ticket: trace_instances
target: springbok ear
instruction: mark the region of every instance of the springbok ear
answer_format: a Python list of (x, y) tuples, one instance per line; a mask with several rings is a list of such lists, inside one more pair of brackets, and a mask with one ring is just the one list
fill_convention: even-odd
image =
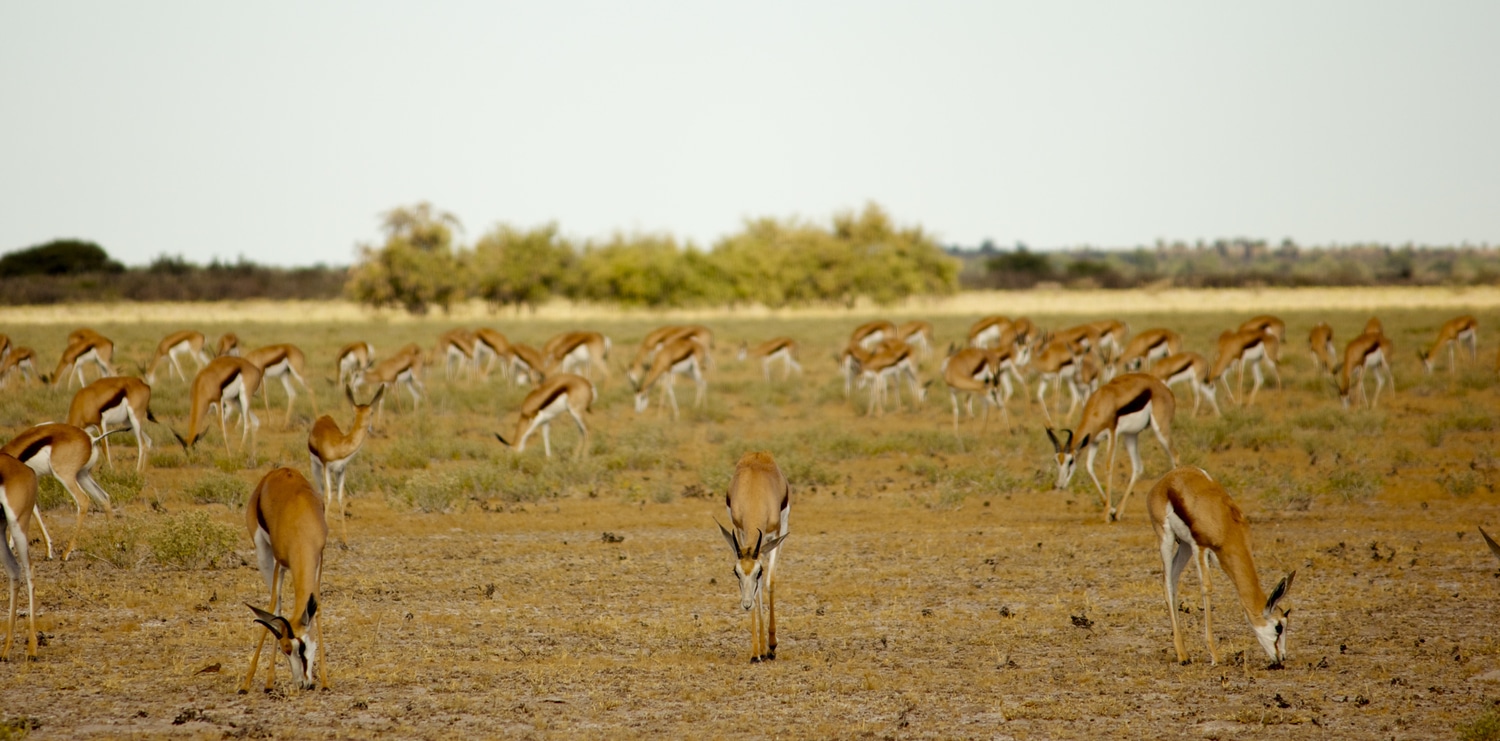
[(1048, 426), (1045, 430), (1048, 437), (1052, 443), (1056, 452), (1061, 453), (1063, 449), (1062, 445), (1055, 434), (1053, 429)]
[(1264, 610), (1265, 616), (1269, 617), (1278, 603), (1284, 598), (1289, 591), (1297, 571), (1293, 571), (1281, 580), (1268, 598)]
[(1493, 539), (1480, 527), (1479, 530), (1484, 539), (1492, 552), (1498, 558), (1500, 558), (1500, 545)]
[(731, 549), (735, 557), (738, 558), (740, 554), (740, 548), (736, 536), (715, 519), (715, 523), (719, 528), (724, 539)]
[(772, 552), (782, 544), (787, 536), (778, 534), (767, 540), (762, 549), (763, 552), (768, 554)]
[(308, 601), (303, 614), (301, 621), (303, 625), (308, 625), (318, 612), (318, 605), (316, 595), (309, 595)]

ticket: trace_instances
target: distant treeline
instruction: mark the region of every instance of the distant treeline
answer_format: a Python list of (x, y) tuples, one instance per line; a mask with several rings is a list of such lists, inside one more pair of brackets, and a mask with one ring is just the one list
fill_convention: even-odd
[(1500, 283), (1500, 250), (1488, 246), (1428, 247), (1361, 244), (1306, 248), (1286, 239), (1276, 246), (1265, 241), (1242, 238), (1209, 243), (1159, 242), (1155, 246), (1123, 250), (1078, 249), (1038, 252), (1021, 245), (1004, 250), (988, 244), (968, 249), (950, 246), (947, 253), (964, 261), (960, 279), (964, 288), (1025, 289), (1042, 285), (1075, 288), (1133, 288), (1149, 286), (1201, 287), (1310, 286), (1372, 286), (1491, 285)]
[(258, 265), (242, 259), (234, 263), (213, 262), (204, 267), (177, 257), (161, 256), (145, 267), (127, 268), (111, 259), (98, 244), (77, 240), (60, 240), (0, 256), (0, 304), (25, 305), (107, 301), (209, 301), (263, 298), (278, 299), (338, 299), (348, 278), (348, 268), (318, 266), (302, 268), (281, 268)]
[(420, 313), (474, 297), (496, 306), (535, 307), (554, 298), (642, 307), (850, 305), (862, 299), (886, 305), (909, 297), (944, 295), (965, 289), (1312, 286), (1500, 285), (1500, 250), (1489, 246), (1427, 247), (1366, 244), (1319, 247), (1247, 239), (1165, 243), (1135, 249), (1034, 251), (1024, 246), (941, 247), (918, 226), (899, 227), (879, 205), (837, 215), (826, 225), (796, 220), (756, 219), (704, 251), (666, 234), (616, 234), (604, 240), (570, 241), (552, 224), (527, 229), (500, 223), (469, 246), (456, 244), (457, 219), (424, 203), (383, 213), (384, 243), (362, 246), (354, 267), (278, 268), (247, 262), (194, 264), (180, 257), (161, 256), (145, 267), (123, 267), (92, 241), (60, 240), (0, 256), (0, 305), (49, 304), (90, 301), (206, 301), (254, 299), (348, 299)]

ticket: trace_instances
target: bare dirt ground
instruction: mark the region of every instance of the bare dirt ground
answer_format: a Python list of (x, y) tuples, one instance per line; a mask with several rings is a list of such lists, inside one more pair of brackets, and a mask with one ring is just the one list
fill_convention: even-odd
[[(1185, 575), (1180, 610), (1193, 664), (1176, 664), (1144, 493), (1167, 466), (1154, 440), (1141, 443), (1148, 472), (1121, 523), (1107, 525), (1086, 474), (1060, 493), (1035, 405), (1012, 400), (1013, 422), (966, 420), (957, 439), (940, 379), (925, 403), (873, 419), (845, 398), (830, 355), (857, 322), (824, 318), (720, 321), (708, 408), (690, 412), (690, 384), (678, 384), (683, 418), (634, 413), (621, 368), (651, 321), (589, 321), (614, 339), (613, 369), (589, 418), (595, 433), (587, 461), (568, 460), (578, 436), (564, 420), (553, 427), (554, 459), (503, 450), (490, 432), (509, 428), (525, 388), (428, 372), (429, 402), (417, 413), (392, 406), (352, 468), (348, 548), (330, 543), (322, 586), (330, 692), (294, 690), (282, 660), (274, 693), (236, 694), (257, 634), (244, 603), (267, 601), (243, 524), (242, 497), (275, 464), (306, 469), (305, 436), (314, 415), (304, 393), (288, 428), (279, 384), (252, 453), (226, 454), (217, 430), (186, 456), (158, 424), (144, 477), (131, 478), (135, 447), (127, 435), (113, 437), (114, 473), (101, 478), (119, 503), (114, 523), (93, 512), (85, 521), (85, 551), (68, 562), (35, 560), (41, 660), (0, 665), (0, 733), (38, 738), (566, 737), (1451, 738), (1500, 699), (1500, 650), (1493, 631), (1500, 572), (1474, 527), (1500, 523), (1494, 436), (1500, 421), (1492, 340), (1456, 375), (1423, 376), (1413, 353), (1454, 310), (1378, 310), (1396, 344), (1397, 393), (1374, 411), (1345, 412), (1305, 354), (1305, 333), (1319, 319), (1333, 323), (1340, 345), (1359, 331), (1369, 311), (1289, 312), (1282, 390), (1264, 390), (1255, 408), (1193, 419), (1180, 403), (1173, 439), (1183, 459), (1222, 480), (1251, 517), (1262, 584), (1297, 569), (1286, 668), (1270, 670), (1223, 573), (1212, 573), (1220, 665), (1208, 663), (1196, 576)], [(722, 492), (738, 453), (760, 447), (774, 452), (794, 485), (791, 527), (778, 578), (779, 660), (750, 665), (749, 618), (739, 608), (729, 555), (710, 517), (723, 517)], [(413, 340), (427, 346), (453, 322), (198, 325), (210, 335), (232, 328), (251, 346), (291, 340), (307, 351), (319, 407), (346, 425), (350, 415), (330, 381), (335, 348), (368, 337), (382, 353)], [(147, 545), (166, 521), (196, 511), (234, 529), (233, 551), (207, 567), (178, 568)], [(731, 348), (782, 333), (803, 340), (804, 380), (766, 384)], [(29, 424), (64, 416), (71, 392), (17, 384), (0, 390), (0, 426), (7, 438)], [(1132, 330), (1173, 326), (1200, 352), (1252, 311), (1128, 315)], [(99, 325), (131, 371), (172, 324)], [(186, 383), (159, 378), (152, 407), (167, 426), (186, 428)], [(8, 332), (51, 365), (70, 326), (23, 325)], [(504, 317), (481, 322), (535, 344), (575, 322)], [(44, 514), (54, 536), (72, 527), (71, 502), (48, 486)], [(972, 316), (938, 320), (939, 345), (961, 337)], [(1042, 325), (1063, 326), (1076, 318), (1034, 315)], [(1482, 337), (1493, 337), (1493, 319), (1481, 314)]]

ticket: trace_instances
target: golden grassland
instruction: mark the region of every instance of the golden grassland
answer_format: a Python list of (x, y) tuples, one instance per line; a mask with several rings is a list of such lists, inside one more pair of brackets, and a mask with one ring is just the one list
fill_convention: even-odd
[[(235, 695), (256, 636), (245, 603), (266, 601), (241, 507), (255, 481), (275, 464), (307, 468), (305, 437), (314, 415), (304, 393), (288, 427), (278, 384), (252, 453), (226, 454), (217, 430), (188, 455), (170, 441), (187, 423), (186, 383), (159, 375), (148, 470), (137, 479), (130, 436), (113, 437), (114, 466), (100, 475), (122, 516), (87, 516), (84, 553), (67, 563), (36, 560), (41, 660), (0, 665), (0, 721), (42, 737), (684, 736), (1089, 738), (1124, 737), (1452, 738), (1500, 697), (1500, 649), (1493, 631), (1500, 581), (1474, 525), (1500, 522), (1495, 343), (1484, 342), (1480, 365), (1424, 376), (1413, 352), (1453, 313), (1479, 311), (1483, 339), (1496, 331), (1490, 293), (1424, 292), (1374, 304), (1396, 346), (1397, 393), (1375, 410), (1344, 411), (1305, 353), (1306, 330), (1326, 319), (1342, 344), (1365, 323), (1369, 300), (1279, 298), (1291, 341), (1283, 351), (1285, 388), (1263, 390), (1256, 408), (1193, 419), (1180, 403), (1173, 436), (1181, 457), (1221, 479), (1251, 517), (1263, 584), (1297, 569), (1287, 667), (1270, 671), (1222, 572), (1212, 574), (1222, 664), (1207, 662), (1196, 576), (1184, 576), (1181, 609), (1193, 664), (1174, 663), (1158, 553), (1142, 502), (1167, 461), (1153, 440), (1141, 443), (1148, 473), (1122, 522), (1108, 526), (1085, 474), (1059, 493), (1035, 405), (1012, 400), (1013, 422), (966, 420), (957, 439), (940, 380), (925, 403), (873, 419), (845, 398), (831, 355), (862, 314), (712, 318), (718, 341), (707, 409), (690, 411), (690, 385), (678, 384), (683, 420), (633, 412), (620, 368), (655, 316), (585, 317), (614, 341), (612, 375), (588, 419), (595, 435), (585, 462), (568, 460), (578, 438), (566, 419), (553, 426), (554, 459), (543, 459), (538, 439), (521, 456), (501, 448), (490, 433), (510, 426), (524, 390), (497, 379), (448, 381), (429, 368), (430, 400), (415, 414), (392, 405), (352, 467), (348, 548), (329, 545), (323, 583), (330, 693), (292, 690), (282, 661), (277, 692)], [(235, 330), (248, 345), (295, 341), (307, 352), (319, 408), (347, 424), (350, 414), (331, 381), (335, 348), (365, 338), (383, 352), (463, 323), (490, 325), (533, 344), (586, 318), (548, 315), (345, 321), (286, 306), (235, 317), (180, 307), (144, 322), (82, 312), (28, 321), (0, 312), (3, 330), (54, 363), (69, 325), (87, 323), (115, 339), (121, 367), (132, 370), (170, 329)], [(778, 661), (749, 665), (749, 629), (712, 516), (722, 516), (722, 491), (739, 452), (771, 449), (794, 484), (791, 533), (780, 564)], [(1170, 325), (1203, 353), (1220, 330), (1262, 310), (1264, 291), (1224, 305), (1201, 299), (1160, 306), (1145, 295), (1089, 294), (1143, 308), (1128, 315), (1133, 330)], [(984, 309), (899, 313), (934, 317), (940, 346), (960, 337), (979, 311), (1025, 312), (1054, 328), (1107, 313), (1081, 301), (1045, 314), (1019, 296), (991, 294)], [(805, 379), (767, 384), (731, 348), (782, 333), (802, 339)], [(0, 425), (7, 437), (36, 421), (63, 417), (71, 392), (11, 384), (0, 392)], [(72, 526), (71, 502), (47, 484), (44, 515), (55, 537)], [(197, 512), (222, 528), (183, 528)], [(219, 532), (230, 527), (229, 553), (213, 552)]]

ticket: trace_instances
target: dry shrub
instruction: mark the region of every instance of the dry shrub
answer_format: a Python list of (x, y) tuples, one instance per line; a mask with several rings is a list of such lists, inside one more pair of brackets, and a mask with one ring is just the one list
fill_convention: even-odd
[(95, 480), (110, 496), (112, 503), (117, 504), (128, 504), (138, 500), (145, 483), (143, 475), (131, 467), (119, 466), (108, 468), (96, 468), (92, 473)]
[(231, 475), (215, 471), (208, 471), (184, 489), (184, 495), (191, 501), (198, 504), (221, 504), (237, 510), (243, 507), (248, 497), (247, 486), (239, 479)]
[(1491, 708), (1467, 723), (1461, 724), (1456, 729), (1459, 741), (1500, 741), (1500, 709)]

